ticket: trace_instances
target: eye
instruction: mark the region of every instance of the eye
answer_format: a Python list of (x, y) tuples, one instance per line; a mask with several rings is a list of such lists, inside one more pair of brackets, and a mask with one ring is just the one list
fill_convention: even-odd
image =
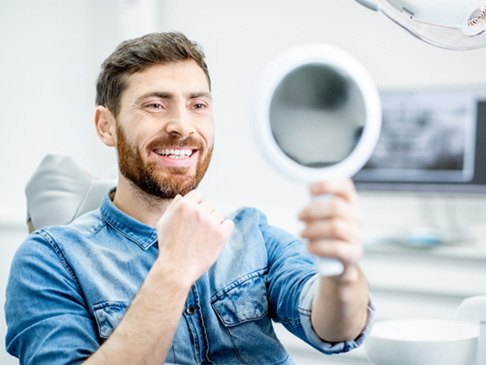
[(199, 110), (206, 109), (207, 107), (207, 105), (203, 103), (195, 103), (193, 106), (194, 109)]
[(158, 102), (153, 102), (151, 103), (145, 104), (144, 107), (153, 110), (161, 110), (165, 107), (164, 106), (162, 103)]
[(206, 112), (210, 107), (210, 102), (206, 101), (207, 100), (196, 99), (191, 102), (190, 107), (194, 112), (201, 113)]
[(167, 105), (165, 100), (161, 98), (155, 97), (149, 97), (151, 98), (146, 98), (140, 102), (140, 107), (149, 112), (158, 112), (166, 109)]

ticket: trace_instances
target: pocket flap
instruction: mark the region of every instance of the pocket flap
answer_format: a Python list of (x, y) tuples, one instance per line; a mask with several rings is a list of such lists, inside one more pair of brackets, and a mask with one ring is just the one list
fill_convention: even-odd
[(222, 322), (227, 326), (231, 326), (248, 321), (259, 319), (265, 316), (268, 311), (268, 305), (266, 285), (266, 276), (261, 272), (255, 272), (237, 280), (216, 294), (212, 304), (213, 308)]
[(93, 306), (94, 313), (98, 327), (99, 333), (102, 338), (108, 338), (121, 321), (127, 309), (128, 304), (121, 302), (116, 302), (110, 301), (108, 302), (98, 303)]

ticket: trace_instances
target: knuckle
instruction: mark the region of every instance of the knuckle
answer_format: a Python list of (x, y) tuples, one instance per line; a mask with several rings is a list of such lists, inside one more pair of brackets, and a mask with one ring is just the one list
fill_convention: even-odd
[(349, 255), (349, 261), (352, 262), (356, 263), (357, 262), (362, 258), (364, 251), (362, 245), (358, 244), (351, 244), (353, 245), (349, 245), (349, 252), (348, 257)]
[(338, 213), (342, 210), (342, 206), (343, 204), (341, 200), (342, 199), (335, 198), (337, 199), (333, 199), (329, 204), (329, 207), (330, 213), (334, 215)]
[(180, 212), (184, 214), (185, 214), (189, 213), (192, 209), (190, 202), (188, 200), (182, 199), (180, 202), (180, 204), (178, 206)]
[(333, 236), (337, 236), (341, 233), (342, 229), (341, 230), (342, 225), (340, 220), (335, 219), (331, 221), (330, 230), (330, 234)]
[(343, 245), (344, 244), (335, 243), (332, 248), (333, 250), (333, 256), (337, 257), (341, 259), (343, 259), (345, 256), (345, 251)]
[(213, 216), (218, 219), (220, 219), (224, 217), (222, 213), (220, 211), (213, 207), (210, 211)]
[(212, 235), (217, 243), (223, 243), (225, 242), (227, 238), (227, 234), (225, 230), (220, 227), (214, 226), (212, 230)]

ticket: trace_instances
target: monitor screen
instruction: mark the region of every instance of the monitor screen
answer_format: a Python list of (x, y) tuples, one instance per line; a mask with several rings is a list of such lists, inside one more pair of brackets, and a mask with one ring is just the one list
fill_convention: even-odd
[(388, 191), (447, 192), (470, 193), (486, 193), (486, 87), (482, 90), (394, 92), (381, 92), (383, 119), (382, 129), (379, 140), (372, 156), (366, 165), (353, 178), (359, 190)]

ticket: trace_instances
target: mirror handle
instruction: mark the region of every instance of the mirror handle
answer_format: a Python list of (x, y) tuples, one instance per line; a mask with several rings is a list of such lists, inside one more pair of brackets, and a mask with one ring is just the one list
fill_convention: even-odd
[(342, 262), (337, 259), (333, 258), (321, 257), (317, 257), (318, 263), (318, 267), (319, 273), (323, 276), (336, 276), (341, 275), (344, 271), (344, 267)]
[[(317, 261), (318, 270), (322, 276), (336, 276), (341, 275), (344, 271), (344, 266), (342, 262), (335, 258), (321, 257), (316, 257)], [(321, 195), (316, 195), (312, 196), (312, 201), (327, 201), (333, 199), (333, 195), (329, 194), (325, 194)]]

